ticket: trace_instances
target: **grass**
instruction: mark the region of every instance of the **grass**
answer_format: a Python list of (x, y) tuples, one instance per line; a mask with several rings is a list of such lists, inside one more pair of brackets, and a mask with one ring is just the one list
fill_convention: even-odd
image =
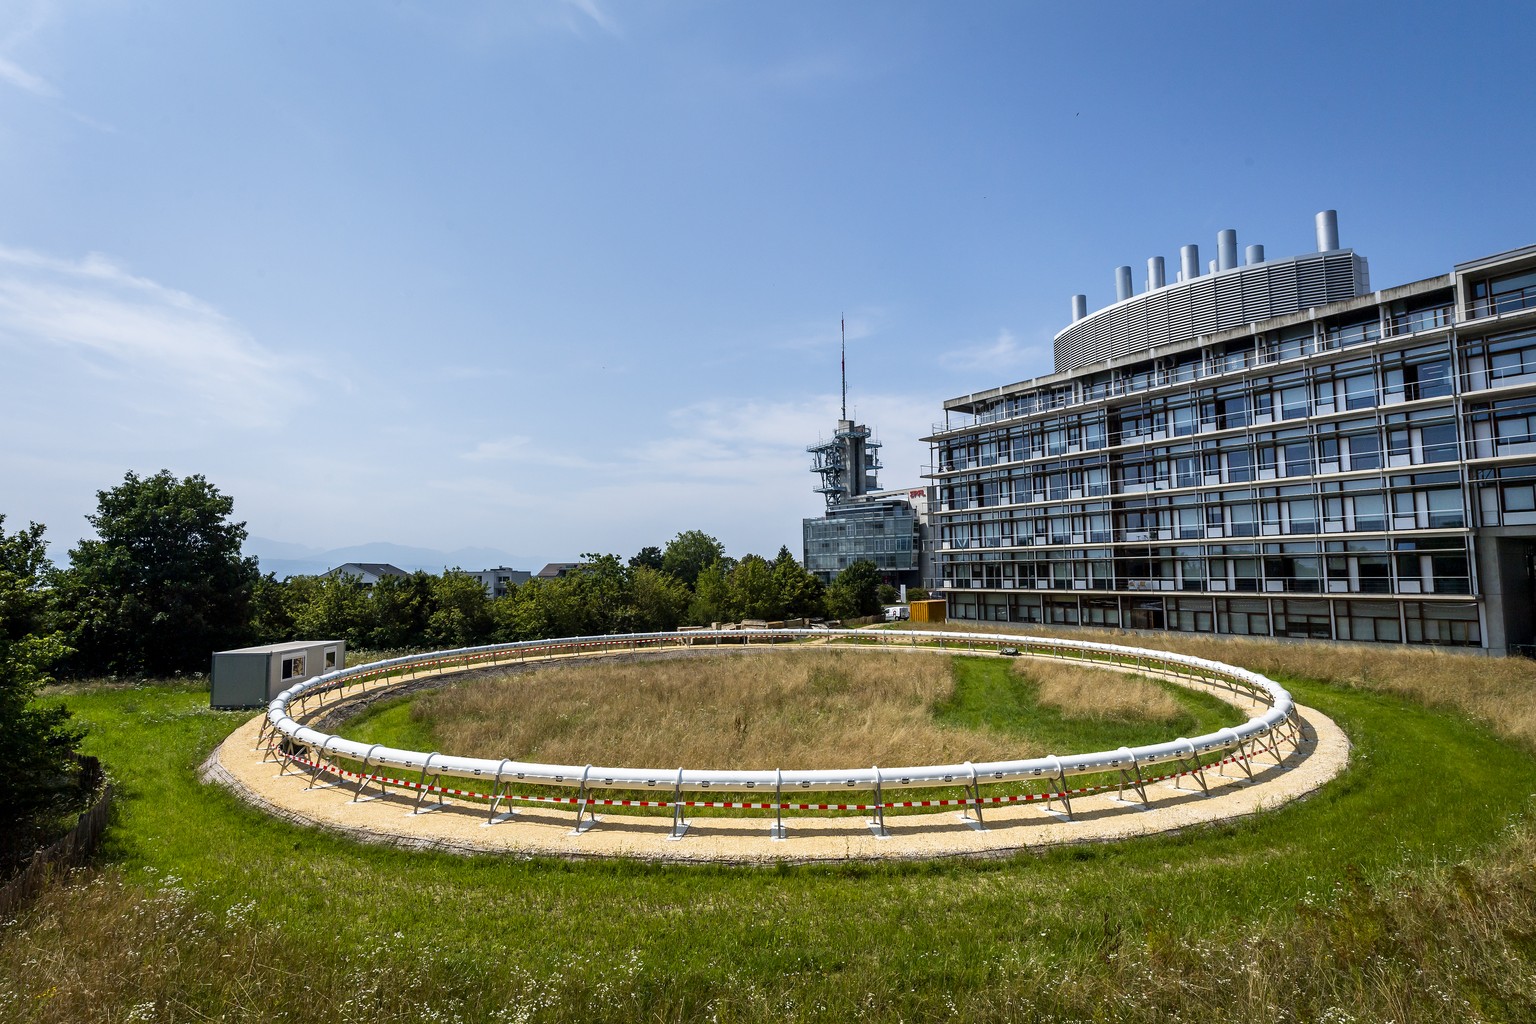
[(350, 739), (411, 749), (554, 763), (713, 768), (803, 768), (877, 764), (888, 766), (992, 760), (1104, 749), (1200, 733), (1239, 723), (1247, 716), (1213, 697), (1100, 669), (1053, 662), (890, 652), (814, 649), (624, 663), (598, 662), (492, 675), (376, 706), (340, 728)]
[[(126, 792), (101, 872), (55, 891), (0, 935), (0, 1019), (23, 1021), (226, 1020), (384, 1021), (587, 1020), (1329, 1020), (1459, 1021), (1536, 1019), (1536, 844), (1530, 795), (1536, 788), (1536, 759), (1518, 730), (1523, 712), (1479, 712), (1481, 677), (1463, 673), (1465, 699), (1427, 708), (1399, 684), (1330, 683), (1286, 672), (1299, 699), (1335, 717), (1356, 743), (1350, 771), (1312, 798), (1255, 819), (1171, 837), (1060, 850), (995, 862), (759, 870), (455, 858), (360, 846), (264, 817), (194, 779), (195, 765), (240, 717), (206, 710), (206, 691), (176, 686), (79, 690), (67, 697)], [(956, 711), (1009, 681), (992, 676), (956, 688)], [(1536, 674), (1530, 687), (1504, 699), (1536, 703)]]

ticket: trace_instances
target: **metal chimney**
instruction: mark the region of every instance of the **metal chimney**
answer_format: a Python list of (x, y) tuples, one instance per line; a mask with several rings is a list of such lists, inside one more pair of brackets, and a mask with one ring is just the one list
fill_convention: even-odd
[(1238, 265), (1237, 260), (1237, 234), (1235, 229), (1222, 229), (1217, 236), (1218, 258), (1218, 268), (1222, 271), (1235, 269)]
[(1325, 210), (1316, 214), (1315, 220), (1318, 252), (1324, 252), (1332, 251), (1340, 249), (1337, 216), (1337, 210)]
[(1160, 255), (1147, 259), (1148, 279), (1148, 291), (1164, 287), (1166, 283), (1165, 259)]
[(1218, 272), (1219, 265), (1217, 260), (1210, 260), (1208, 263), (1208, 273), (1214, 274)]
[(1115, 272), (1116, 284), (1116, 300), (1120, 301), (1132, 297), (1133, 290), (1131, 266), (1126, 265), (1117, 267)]
[(1199, 263), (1199, 254), (1198, 245), (1192, 244), (1180, 247), (1181, 263), (1181, 280), (1188, 281), (1200, 276)]
[(1072, 321), (1075, 322), (1082, 320), (1087, 316), (1087, 296), (1084, 294), (1077, 294), (1072, 296), (1071, 300), (1072, 310)]
[(1264, 247), (1262, 244), (1251, 244), (1246, 247), (1246, 265), (1252, 266), (1265, 262)]

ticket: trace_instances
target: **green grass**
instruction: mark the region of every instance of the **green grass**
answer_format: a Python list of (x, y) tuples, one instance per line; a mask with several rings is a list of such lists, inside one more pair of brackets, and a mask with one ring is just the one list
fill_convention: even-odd
[(959, 657), (953, 659), (956, 686), (953, 696), (935, 709), (935, 717), (942, 723), (961, 728), (989, 728), (1030, 737), (1058, 753), (1085, 752), (1140, 745), (1185, 736), (1196, 736), (1245, 721), (1247, 716), (1215, 696), (1166, 682), (1159, 683), (1179, 704), (1183, 712), (1175, 721), (1153, 722), (1131, 718), (1101, 718), (1070, 715), (1038, 701), (1036, 687), (1015, 667), (1028, 671), (1029, 665), (993, 657)]
[[(1060, 849), (998, 861), (760, 869), (450, 857), (359, 845), (267, 818), (193, 777), (197, 764), (245, 716), (208, 711), (206, 690), (182, 685), (90, 690), (67, 700), (92, 731), (86, 747), (110, 765), (123, 799), (104, 855), (150, 903), (168, 876), (223, 932), (207, 942), (213, 951), (250, 931), (265, 937), (247, 975), (262, 984), (250, 992), (201, 987), (194, 935), (174, 940), (191, 966), (169, 982), (187, 1008), (158, 1019), (189, 1020), (245, 1012), (249, 1019), (274, 1019), (298, 997), (314, 1001), (296, 1020), (351, 1020), (365, 999), (380, 1020), (485, 1019), (501, 1007), (549, 1020), (862, 1019), (1020, 1019), (1044, 1015), (1154, 1020), (1191, 1001), (1217, 963), (1261, 956), (1273, 936), (1325, 935), (1345, 961), (1337, 977), (1300, 973), (1301, 1001), (1379, 976), (1409, 997), (1423, 981), (1414, 962), (1391, 960), (1391, 934), (1420, 926), (1372, 916), (1378, 894), (1411, 889), (1446, 863), (1504, 848), (1536, 789), (1536, 760), (1461, 717), (1366, 692), (1291, 679), (1296, 697), (1334, 717), (1356, 743), (1348, 773), (1309, 799), (1253, 819), (1165, 838)], [(992, 672), (975, 670), (943, 713), (964, 722), (986, 706), (1006, 719), (1040, 713)], [(0, 995), (10, 986), (17, 1020), (49, 1019), (14, 963), (50, 943), (47, 918), (19, 925), (25, 946), (0, 944)], [(1253, 1018), (1252, 979), (1237, 978), (1198, 997), (1206, 1019)], [(1536, 1013), (1531, 999), (1477, 982), (1454, 998), (1512, 1015)], [(1502, 976), (1518, 979), (1532, 957), (1528, 939), (1499, 948)], [(93, 1003), (94, 1019), (124, 1019), (125, 1005)], [(1423, 1019), (1463, 1019), (1460, 1001), (1440, 1017), (1418, 1010)], [(1192, 717), (1216, 713), (1194, 701)], [(1188, 978), (1170, 989), (1168, 971)]]

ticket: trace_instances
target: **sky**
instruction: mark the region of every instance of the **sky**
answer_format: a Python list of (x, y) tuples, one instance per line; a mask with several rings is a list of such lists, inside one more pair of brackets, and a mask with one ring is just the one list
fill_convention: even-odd
[(694, 528), (718, 537), (732, 555), (800, 550), (800, 520), (822, 510), (805, 447), (831, 434), (839, 414), (840, 321), (846, 320), (849, 411), (884, 443), (883, 487), (920, 486), (945, 399), (1051, 372), (1050, 345), (1080, 291), (1094, 310), (1113, 300), (1113, 271), (1197, 243), (1208, 260), (1223, 227), (1277, 258), (1313, 250), (1313, 214), (1337, 208), (1342, 244), (1367, 256), (1377, 288), (1445, 273), (1457, 262), (1536, 243), (1536, 79), (1530, 54), (1536, 4), (1505, 3), (1468, 17), (1441, 3), (772, 3), (627, 0), (272, 0), (201, 4), (132, 0), (7, 0), (0, 12), (0, 505), (7, 530), (42, 521), (59, 560), (89, 529), (98, 494), (132, 472), (206, 475), (260, 542), (318, 549), (373, 542), (514, 552), (522, 569), (598, 551), (626, 555)]

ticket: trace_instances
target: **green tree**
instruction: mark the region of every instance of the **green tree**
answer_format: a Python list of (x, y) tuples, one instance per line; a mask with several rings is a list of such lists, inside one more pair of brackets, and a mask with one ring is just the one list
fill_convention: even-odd
[(735, 621), (736, 611), (731, 601), (730, 586), (725, 565), (722, 561), (716, 561), (704, 569), (699, 576), (687, 614), (688, 621), (693, 624), (706, 626), (716, 622)]
[(628, 565), (632, 568), (644, 567), (659, 571), (663, 570), (663, 554), (661, 548), (654, 546), (646, 546), (628, 560)]
[(772, 565), (774, 584), (786, 616), (802, 618), (820, 617), (824, 611), (824, 586), (816, 576), (805, 569), (786, 547), (781, 548)]
[(432, 647), (447, 648), (474, 646), (486, 643), (491, 639), (493, 623), (490, 608), (490, 599), (478, 578), (459, 571), (448, 571), (434, 581), (433, 596), (435, 606), (427, 621), (427, 644)]
[(58, 576), (61, 615), (71, 628), (70, 642), (78, 651), (70, 666), (77, 671), (138, 674), (207, 669), (212, 651), (238, 646), (251, 640), (251, 601), (259, 575), (256, 558), (240, 556), (246, 525), (229, 520), (234, 503), (199, 474), (179, 480), (165, 470), (144, 479), (129, 471), (120, 486), (98, 493), (98, 513), (87, 518), (98, 537), (83, 540), (70, 552), (71, 566)]
[(639, 632), (659, 632), (675, 630), (682, 621), (692, 597), (687, 587), (680, 581), (668, 574), (644, 565), (633, 568), (632, 578), (634, 613), (633, 628)]
[(351, 647), (367, 646), (369, 593), (358, 577), (343, 574), (335, 576), (304, 576), (291, 578), (288, 583), (294, 634), (282, 639), (341, 639)]
[(827, 613), (834, 618), (843, 619), (874, 615), (880, 611), (879, 590), (881, 579), (878, 569), (871, 560), (858, 560), (841, 571), (827, 588), (825, 598)]
[(730, 598), (731, 606), (740, 612), (743, 618), (761, 620), (777, 620), (783, 617), (784, 611), (778, 588), (775, 583), (773, 568), (766, 560), (754, 554), (747, 554), (735, 565), (729, 574)]
[(274, 573), (268, 573), (257, 580), (253, 588), (251, 607), (252, 638), (254, 642), (266, 644), (278, 643), (293, 639), (297, 636), (289, 582), (277, 580)]
[(48, 567), (42, 526), (35, 523), (9, 536), (3, 531), (4, 516), (0, 514), (0, 763), (6, 766), (0, 774), (0, 877), (41, 843), (59, 817), (79, 808), (86, 797), (76, 780), (78, 772), (77, 748), (82, 732), (70, 722), (70, 713), (59, 704), (38, 705), (33, 698), (49, 680), (50, 667), (67, 652), (60, 633), (44, 633), (47, 599), (44, 582)]
[(691, 588), (695, 588), (701, 573), (710, 566), (724, 559), (725, 554), (723, 545), (719, 540), (698, 530), (691, 530), (680, 533), (668, 543), (662, 557), (662, 570), (678, 579)]
[(403, 577), (386, 575), (380, 578), (368, 593), (366, 612), (366, 646), (377, 651), (426, 646), (429, 621), (434, 608), (437, 577), (420, 570)]

